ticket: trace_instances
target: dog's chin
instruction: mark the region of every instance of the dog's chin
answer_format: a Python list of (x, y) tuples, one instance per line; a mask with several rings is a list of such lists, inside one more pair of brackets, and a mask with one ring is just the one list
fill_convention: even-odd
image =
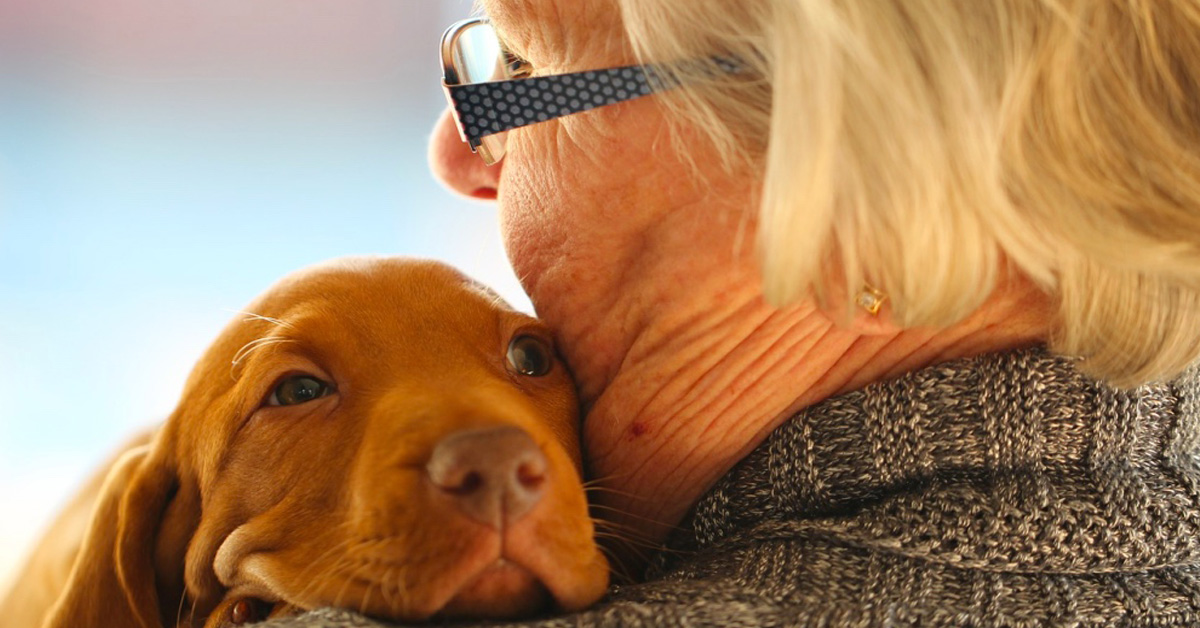
[(501, 558), (464, 584), (460, 589), (437, 614), (438, 617), (450, 619), (463, 618), (480, 618), (509, 619), (533, 615), (548, 609), (552, 600), (550, 593), (537, 577), (525, 568)]

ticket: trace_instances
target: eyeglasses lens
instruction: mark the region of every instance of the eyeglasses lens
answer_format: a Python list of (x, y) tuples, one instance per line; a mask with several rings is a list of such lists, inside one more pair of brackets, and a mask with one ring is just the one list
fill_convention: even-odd
[[(504, 80), (511, 78), (508, 73), (505, 56), (498, 39), (491, 25), (486, 22), (477, 22), (464, 29), (456, 40), (456, 44), (453, 53), (453, 63), (463, 84), (477, 83)], [(488, 165), (492, 165), (501, 159), (504, 155), (507, 131), (481, 138), (477, 151)]]

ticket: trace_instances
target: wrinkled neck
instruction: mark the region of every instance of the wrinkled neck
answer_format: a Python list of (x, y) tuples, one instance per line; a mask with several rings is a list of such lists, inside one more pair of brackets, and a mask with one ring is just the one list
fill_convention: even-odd
[[(630, 327), (617, 352), (567, 353), (581, 379), (588, 411), (584, 427), (590, 474), (603, 487), (594, 494), (600, 517), (614, 520), (621, 534), (652, 545), (661, 542), (704, 492), (793, 413), (833, 396), (940, 362), (1032, 344), (1045, 339), (1048, 316), (1043, 298), (1031, 289), (996, 294), (978, 313), (949, 330), (918, 329), (871, 335), (836, 326), (810, 302), (775, 309), (762, 300), (756, 279), (731, 272), (722, 278), (710, 275), (708, 284), (678, 282), (643, 302), (655, 308), (653, 316), (625, 316), (621, 320), (642, 322), (641, 327)], [(594, 329), (585, 341), (567, 344), (575, 350), (604, 340)], [(589, 356), (616, 357), (615, 364), (588, 366)]]

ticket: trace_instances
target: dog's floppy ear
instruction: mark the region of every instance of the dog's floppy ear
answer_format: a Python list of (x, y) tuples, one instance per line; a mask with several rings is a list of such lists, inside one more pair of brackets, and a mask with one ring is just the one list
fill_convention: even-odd
[(125, 453), (111, 469), (98, 498), (91, 523), (63, 592), (48, 616), (43, 628), (99, 628), (120, 627), (159, 628), (164, 625), (164, 617), (175, 618), (182, 589), (183, 555), (199, 515), (195, 491), (181, 491), (177, 472), (166, 450), (164, 434), (160, 433), (150, 444), (134, 448)]

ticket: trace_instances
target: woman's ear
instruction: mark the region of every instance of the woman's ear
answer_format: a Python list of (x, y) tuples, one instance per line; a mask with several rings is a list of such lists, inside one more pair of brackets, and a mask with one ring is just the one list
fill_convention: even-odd
[[(182, 556), (190, 535), (186, 526), (199, 519), (198, 500), (192, 500), (195, 506), (174, 499), (179, 492), (179, 480), (161, 433), (150, 444), (131, 449), (120, 458), (109, 473), (96, 504), (92, 520), (64, 590), (45, 623), (45, 628), (105, 628), (116, 627), (159, 628), (164, 625), (173, 625), (183, 587), (176, 584), (183, 570)], [(176, 599), (164, 599), (164, 593)]]

